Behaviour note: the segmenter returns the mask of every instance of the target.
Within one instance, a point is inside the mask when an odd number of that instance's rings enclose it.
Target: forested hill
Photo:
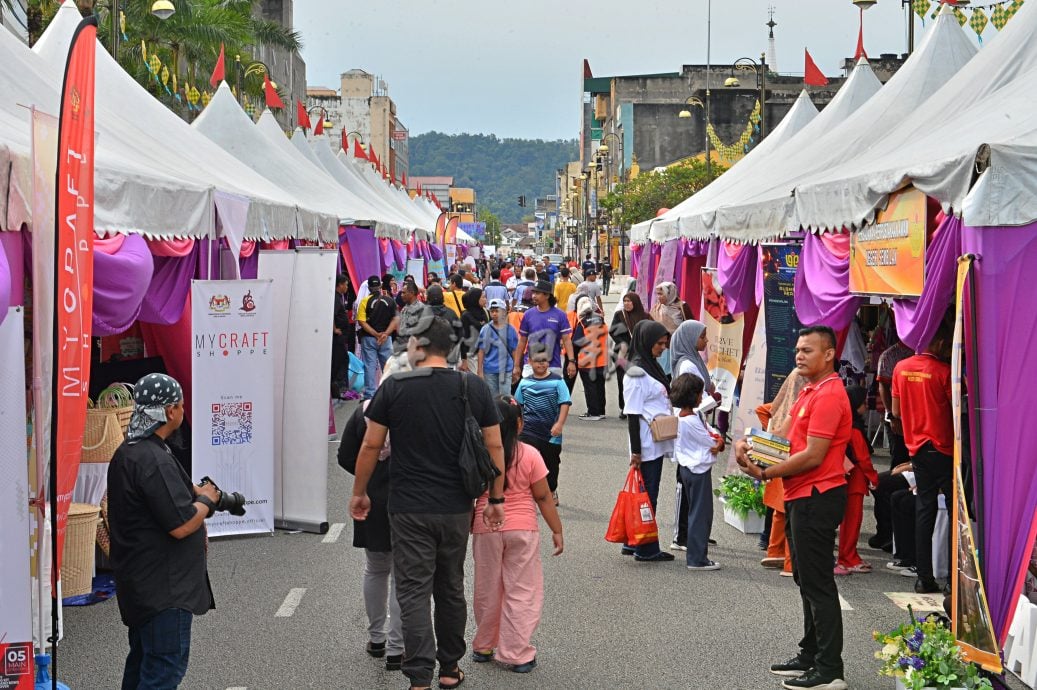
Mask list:
[[[494,135],[472,134],[449,135],[433,131],[412,137],[409,146],[409,171],[411,176],[453,176],[455,187],[473,187],[477,192],[477,205],[493,212],[505,223],[520,223],[523,216],[533,214],[535,198],[554,194],[556,171],[578,157],[577,141],[552,141],[517,139],[500,139]],[[520,208],[516,199],[521,195],[527,196],[527,208]]]

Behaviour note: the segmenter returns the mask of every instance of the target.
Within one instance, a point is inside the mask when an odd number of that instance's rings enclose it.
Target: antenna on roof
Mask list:
[[[774,21],[775,9],[773,5],[768,7],[769,16],[769,20],[766,24],[769,28],[769,33],[767,55],[768,67],[771,72],[778,72],[778,66],[776,55],[776,45],[774,33],[774,28],[778,24]]]

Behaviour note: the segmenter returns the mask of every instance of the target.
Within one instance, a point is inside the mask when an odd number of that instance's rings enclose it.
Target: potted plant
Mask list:
[[[979,688],[992,688],[991,681],[980,676],[976,665],[964,659],[945,618],[936,614],[916,618],[909,606],[909,621],[886,634],[873,633],[874,639],[884,646],[874,655],[883,662],[879,674],[895,677],[897,690],[971,690]]]
[[[763,489],[761,484],[747,476],[738,474],[731,474],[722,478],[718,489],[714,489],[714,494],[720,497],[724,507],[725,522],[746,534],[758,534],[763,532],[766,508],[763,502]]]

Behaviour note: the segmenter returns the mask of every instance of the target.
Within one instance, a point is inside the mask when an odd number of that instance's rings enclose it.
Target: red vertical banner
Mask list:
[[[81,22],[72,38],[64,78],[60,110],[55,208],[54,337],[54,374],[52,378],[53,410],[51,457],[51,511],[57,522],[54,538],[54,578],[59,574],[68,513],[80,462],[89,388],[92,306],[94,219],[94,108],[96,19],[89,17]]]
[[[459,222],[459,217],[455,216],[449,219],[446,226],[445,235],[445,244],[456,244],[456,238]]]

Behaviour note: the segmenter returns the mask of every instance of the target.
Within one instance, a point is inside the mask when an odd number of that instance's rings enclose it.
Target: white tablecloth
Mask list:
[[[108,463],[80,463],[76,484],[73,493],[73,502],[99,505],[107,487],[107,479]]]

